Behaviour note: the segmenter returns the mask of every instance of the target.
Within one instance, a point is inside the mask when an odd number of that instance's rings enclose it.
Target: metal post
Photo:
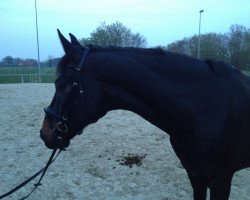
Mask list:
[[[201,23],[201,15],[204,11],[205,10],[200,10],[199,13],[200,13],[199,22],[199,31],[198,44],[198,55],[197,56],[199,60],[200,57],[200,41],[201,37],[200,37]]]
[[[41,78],[40,77],[41,73],[40,62],[40,56],[39,45],[39,41],[38,26],[37,11],[37,5],[36,0],[35,1],[35,11],[36,25],[36,31],[37,45],[37,49],[38,63],[38,70],[39,78],[39,82],[41,82]]]

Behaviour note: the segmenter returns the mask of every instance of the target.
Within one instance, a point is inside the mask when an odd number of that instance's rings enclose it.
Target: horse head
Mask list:
[[[40,133],[40,135],[48,148],[56,148],[56,144],[58,148],[63,148],[67,147],[74,136],[82,132],[82,131],[87,125],[95,122],[106,113],[103,103],[104,101],[104,96],[101,83],[97,80],[93,71],[93,67],[94,63],[90,51],[87,47],[83,47],[78,41],[74,35],[70,34],[71,42],[68,41],[58,30],[58,34],[65,53],[65,54],[61,59],[57,67],[57,78],[55,82],[55,93],[50,105],[45,110],[45,116]]]

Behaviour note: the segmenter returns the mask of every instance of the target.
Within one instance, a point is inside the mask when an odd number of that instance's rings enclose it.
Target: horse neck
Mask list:
[[[173,107],[173,99],[171,99],[171,93],[176,92],[166,87],[166,79],[160,75],[160,72],[155,69],[161,69],[162,66],[155,66],[156,64],[155,59],[164,60],[163,55],[149,55],[146,58],[141,55],[128,54],[130,55],[117,54],[110,56],[107,54],[105,57],[106,61],[102,60],[97,70],[99,78],[105,85],[106,94],[107,92],[110,97],[107,110],[122,109],[131,111],[138,114],[151,123],[166,131],[168,128],[165,122],[166,116],[171,123],[171,110],[174,114]],[[168,110],[169,115],[167,116],[164,111],[163,108]],[[105,65],[102,63],[108,63]],[[165,92],[168,91],[168,94]]]

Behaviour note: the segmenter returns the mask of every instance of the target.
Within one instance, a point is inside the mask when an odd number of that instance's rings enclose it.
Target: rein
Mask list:
[[[52,153],[46,165],[46,166],[29,178],[21,183],[17,186],[4,194],[0,196],[0,199],[2,199],[8,196],[17,191],[27,184],[32,180],[38,176],[38,175],[42,173],[42,174],[39,179],[37,183],[33,185],[35,186],[34,187],[29,194],[24,197],[18,200],[23,200],[28,198],[37,188],[37,187],[41,185],[41,182],[49,166],[53,163],[60,153],[61,153],[62,149],[61,148],[57,154],[56,153],[57,151],[59,149],[55,148]],[[56,156],[54,155],[56,154]]]
[[[71,107],[64,112],[63,115],[59,114],[59,113],[49,106],[50,107],[44,108],[45,114],[53,118],[58,122],[55,124],[54,131],[56,142],[55,148],[54,148],[50,157],[46,165],[46,166],[29,178],[8,192],[0,196],[0,200],[10,195],[20,189],[40,174],[42,174],[41,175],[38,181],[34,186],[34,187],[30,193],[24,197],[18,200],[24,200],[28,198],[37,188],[37,187],[41,185],[41,182],[48,168],[55,160],[61,152],[61,151],[66,150],[61,148],[60,149],[60,144],[65,137],[66,133],[68,132],[68,128],[67,123],[68,117],[71,110]],[[78,89],[81,96],[83,95],[83,90],[81,80],[81,76],[87,57],[89,53],[90,49],[85,47],[84,52],[78,65],[75,69],[76,70],[75,79],[72,86],[71,97],[72,98],[74,98]],[[56,153],[59,148],[59,151],[56,155]]]

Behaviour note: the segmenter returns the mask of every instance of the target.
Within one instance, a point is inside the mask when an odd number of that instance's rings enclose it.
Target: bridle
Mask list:
[[[14,188],[2,195],[0,195],[0,199],[2,199],[10,195],[20,189],[32,180],[42,173],[38,181],[34,186],[34,187],[29,194],[19,200],[23,200],[29,197],[36,189],[39,185],[41,185],[42,178],[43,178],[48,168],[54,161],[61,152],[64,149],[60,147],[60,144],[66,136],[67,131],[68,133],[68,128],[67,124],[68,120],[68,117],[70,113],[72,105],[68,104],[70,105],[68,108],[62,115],[49,106],[46,108],[44,108],[45,114],[57,122],[55,125],[54,129],[55,139],[55,146],[51,155],[45,167],[29,178]],[[77,94],[78,91],[82,97],[83,91],[81,77],[84,67],[86,60],[90,50],[86,47],[79,63],[77,67],[75,67],[76,72],[70,95],[69,101],[71,101]],[[56,155],[56,153],[59,148],[60,150]]]
[[[90,49],[87,47],[85,47],[83,54],[79,63],[77,67],[73,67],[76,71],[71,91],[68,93],[69,97],[65,103],[67,109],[64,110],[63,114],[61,114],[50,106],[46,108],[44,108],[45,114],[47,116],[51,119],[56,122],[54,126],[54,136],[56,140],[61,140],[61,141],[67,138],[68,126],[68,121],[72,106],[73,105],[69,103],[73,101],[73,100],[79,91],[79,93],[82,97],[84,93],[83,91],[81,77]]]

